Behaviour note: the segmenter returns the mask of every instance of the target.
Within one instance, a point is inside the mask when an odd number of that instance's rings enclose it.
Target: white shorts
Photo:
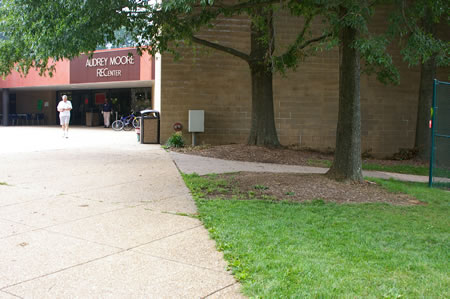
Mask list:
[[[70,115],[66,116],[61,116],[60,114],[60,125],[68,125],[70,120]]]

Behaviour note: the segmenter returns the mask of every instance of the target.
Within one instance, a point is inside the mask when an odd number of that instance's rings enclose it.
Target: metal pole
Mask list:
[[[192,132],[192,146],[195,146],[196,144],[196,136],[195,132]]]
[[[3,107],[2,114],[3,112],[2,119],[2,125],[4,126],[8,126],[9,110],[10,101],[9,98],[9,89],[3,89],[2,96]]]
[[[435,78],[433,81],[433,87],[432,112],[432,116],[431,120],[432,124],[431,129],[431,144],[430,155],[429,176],[429,181],[428,186],[432,188],[433,173],[434,153],[434,142],[435,134],[434,130],[435,126],[435,116],[437,112],[436,101],[436,87],[438,83],[438,82]]]

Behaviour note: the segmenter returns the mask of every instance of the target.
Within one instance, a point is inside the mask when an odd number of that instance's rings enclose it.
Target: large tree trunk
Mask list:
[[[435,79],[436,71],[436,55],[432,55],[426,62],[421,65],[421,72],[418,105],[417,116],[415,142],[415,147],[418,151],[418,158],[425,161],[429,159],[431,137],[431,133],[428,126],[428,122],[430,118],[430,111],[432,103],[433,89],[433,79]],[[426,32],[435,35],[436,31],[436,27],[431,18],[426,16],[423,20],[423,27]]]
[[[436,68],[435,57],[433,57],[421,65],[421,71],[419,95],[415,139],[415,147],[418,152],[418,158],[425,161],[429,159],[431,134],[428,124],[429,119],[430,121],[430,111],[432,103],[433,87],[433,79],[435,78]]]
[[[252,115],[250,135],[248,139],[248,145],[280,146],[275,127],[273,101],[272,78],[272,71],[263,65],[258,64],[250,65],[252,86]]]
[[[339,106],[335,154],[332,166],[326,175],[336,180],[355,181],[359,182],[363,180],[361,165],[361,123],[360,100],[360,55],[358,50],[353,47],[358,34],[357,30],[349,27],[344,27],[341,31],[340,64],[339,93]]]
[[[273,96],[273,78],[272,67],[270,57],[274,49],[272,14],[271,10],[260,9],[257,16],[258,20],[263,22],[263,28],[255,25],[255,21],[252,22],[251,29],[251,50],[249,64],[251,72],[252,92],[252,108],[251,129],[248,141],[248,145],[280,146],[275,127]]]

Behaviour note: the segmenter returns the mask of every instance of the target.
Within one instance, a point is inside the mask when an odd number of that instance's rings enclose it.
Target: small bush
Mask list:
[[[409,160],[413,159],[417,156],[418,152],[418,150],[414,148],[413,149],[409,149],[401,148],[398,150],[400,151],[392,155],[392,160]]]
[[[181,133],[175,133],[171,135],[166,143],[166,147],[171,148],[173,147],[178,148],[184,147],[184,141],[182,137]]]
[[[368,149],[364,151],[363,151],[361,155],[362,159],[369,159],[374,158],[372,154],[372,149],[370,148]]]

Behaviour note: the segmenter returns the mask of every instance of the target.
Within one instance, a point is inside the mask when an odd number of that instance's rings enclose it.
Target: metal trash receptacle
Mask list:
[[[99,126],[100,124],[100,120],[99,113],[97,112],[86,112],[86,126]]]
[[[140,129],[140,140],[141,144],[160,144],[160,115],[159,111],[153,110],[141,110]]]

